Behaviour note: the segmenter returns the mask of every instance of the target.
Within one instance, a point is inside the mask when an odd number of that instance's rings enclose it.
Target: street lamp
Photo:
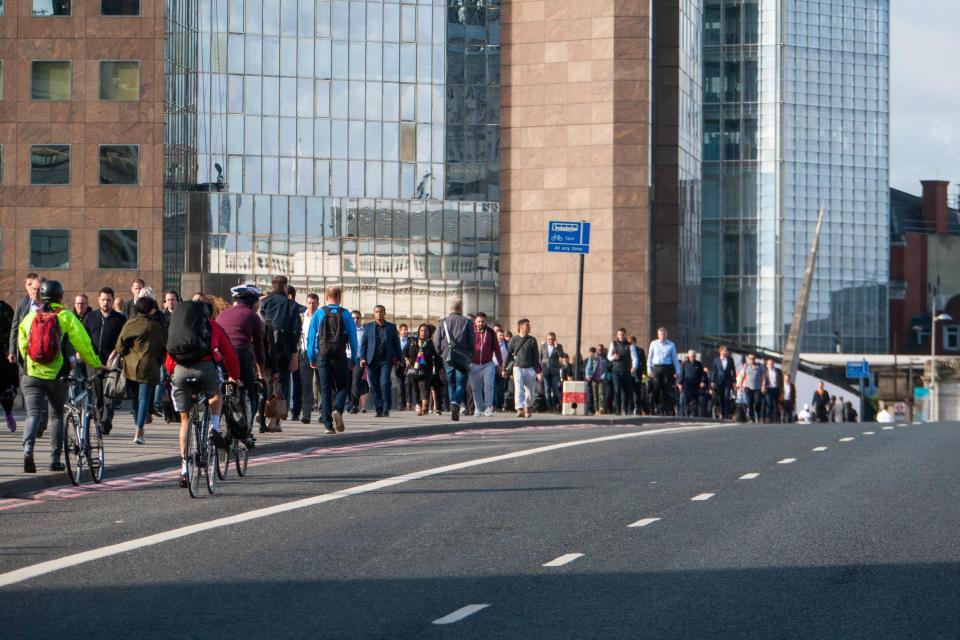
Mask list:
[[[954,320],[951,315],[944,313],[933,315],[931,329],[931,353],[930,396],[929,400],[930,404],[930,422],[938,421],[939,413],[938,409],[939,401],[938,393],[936,391],[936,336],[937,338],[936,326],[937,322],[950,322]]]

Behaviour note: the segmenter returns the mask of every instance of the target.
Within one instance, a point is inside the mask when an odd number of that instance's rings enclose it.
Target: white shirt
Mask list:
[[[303,313],[301,317],[302,323],[302,331],[300,341],[300,350],[304,355],[306,352],[306,342],[309,331],[310,324],[314,313],[312,313],[308,311]]]
[[[549,343],[545,346],[547,346],[547,353],[548,357],[552,357],[553,354],[555,350],[555,346],[549,344]]]
[[[791,385],[787,384],[785,384],[784,391],[784,400],[787,401],[792,399],[792,389]]]
[[[894,422],[894,418],[892,414],[885,409],[883,409],[877,413],[877,423],[890,423]]]

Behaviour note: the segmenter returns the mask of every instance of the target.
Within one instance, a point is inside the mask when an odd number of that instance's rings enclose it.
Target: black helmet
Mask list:
[[[58,280],[46,280],[41,285],[39,291],[39,296],[42,301],[46,303],[54,302],[55,303],[61,303],[64,293],[63,285]]]

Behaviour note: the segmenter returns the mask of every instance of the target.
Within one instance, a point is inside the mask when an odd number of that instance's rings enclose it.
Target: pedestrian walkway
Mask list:
[[[257,449],[253,452],[281,448],[297,449],[300,441],[305,447],[309,441],[321,440],[320,444],[351,440],[402,436],[406,430],[413,435],[481,427],[510,427],[524,425],[596,422],[600,424],[609,424],[615,420],[610,417],[568,417],[555,414],[536,414],[529,420],[518,419],[511,413],[499,413],[492,417],[462,417],[461,422],[452,422],[448,414],[419,417],[412,411],[394,411],[389,418],[375,418],[372,412],[345,416],[346,430],[343,434],[326,435],[322,426],[316,419],[308,426],[298,421],[283,421],[281,433],[256,433]],[[114,420],[114,427],[110,435],[105,437],[106,477],[162,468],[168,463],[172,469],[178,462],[178,424],[166,424],[161,417],[145,427],[145,445],[133,444],[134,424],[129,410],[118,410]],[[25,420],[21,410],[16,415],[18,426],[17,433],[9,433],[5,428],[0,435],[0,497],[67,483],[65,472],[48,472],[50,445],[49,429],[37,442],[35,450],[37,474],[24,474],[22,467],[22,434]],[[618,418],[618,422],[631,423],[656,420],[649,418]]]

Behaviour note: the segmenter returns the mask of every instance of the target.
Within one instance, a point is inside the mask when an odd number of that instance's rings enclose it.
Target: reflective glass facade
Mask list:
[[[407,301],[397,302],[397,317],[416,319],[436,314],[418,295],[414,278],[432,281],[426,291],[463,292],[467,306],[479,305],[482,291],[495,291],[497,279],[496,243],[497,205],[445,201],[448,190],[452,199],[469,201],[496,197],[497,109],[487,109],[488,98],[498,99],[498,41],[498,5],[484,0],[437,2],[286,0],[199,0],[197,181],[210,195],[190,198],[189,233],[206,238],[189,237],[186,271],[235,276],[237,280],[268,281],[271,274],[285,273],[300,290],[315,289],[334,280],[346,286],[345,304],[371,310],[360,291],[390,291]],[[477,235],[478,215],[491,230]],[[384,260],[411,266],[386,268]],[[496,295],[484,308],[495,313]],[[447,122],[451,112],[458,118],[448,131]],[[455,40],[448,51],[448,27]]]
[[[820,204],[826,206],[827,214],[801,349],[809,351],[833,351],[836,339],[845,352],[885,351],[887,330],[888,232],[888,73],[889,9],[887,0],[798,0],[788,3],[771,0],[706,0],[704,8],[703,255],[703,333],[780,350],[788,333]]]

